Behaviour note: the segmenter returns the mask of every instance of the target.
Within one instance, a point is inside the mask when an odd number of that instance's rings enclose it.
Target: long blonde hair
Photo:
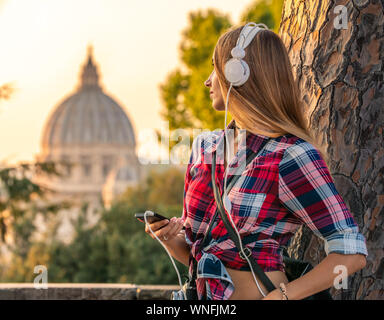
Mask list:
[[[322,147],[309,127],[309,123],[304,113],[304,107],[300,95],[298,85],[293,76],[292,68],[286,48],[279,36],[270,30],[261,30],[254,38],[249,46],[245,49],[246,53],[244,59],[250,67],[250,76],[246,83],[238,87],[232,87],[229,97],[228,110],[240,127],[252,133],[275,137],[281,136],[290,133],[312,144],[320,153],[327,164],[328,159],[327,152]],[[231,58],[231,50],[235,45],[243,26],[237,28],[233,27],[220,36],[214,51],[214,65],[223,96],[226,97],[230,84],[223,72],[225,63]]]

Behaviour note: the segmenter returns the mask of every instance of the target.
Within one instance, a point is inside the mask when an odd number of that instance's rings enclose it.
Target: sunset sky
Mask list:
[[[163,82],[168,72],[180,65],[178,48],[181,40],[181,31],[186,28],[188,21],[188,13],[198,9],[215,8],[230,15],[233,23],[238,23],[240,14],[252,1],[244,0],[103,0],[0,0],[0,85],[11,82],[16,90],[9,101],[0,101],[0,161],[6,159],[10,164],[19,161],[31,161],[40,150],[40,142],[43,126],[53,108],[77,87],[80,68],[86,58],[88,44],[92,44],[94,57],[101,73],[101,83],[106,93],[110,95],[122,105],[130,118],[138,138],[140,130],[159,128],[162,120],[159,115],[161,105],[159,83]]]

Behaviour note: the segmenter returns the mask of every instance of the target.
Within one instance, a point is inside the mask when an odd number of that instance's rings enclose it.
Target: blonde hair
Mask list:
[[[244,58],[250,68],[250,76],[246,83],[238,87],[232,87],[229,97],[228,110],[241,128],[253,133],[273,137],[278,137],[290,133],[312,144],[320,153],[327,164],[328,158],[327,153],[322,147],[309,127],[309,123],[304,113],[304,107],[300,95],[298,85],[293,76],[292,68],[286,48],[279,36],[270,30],[260,30],[246,49],[246,54]],[[243,26],[231,28],[225,33],[220,36],[214,51],[214,66],[223,96],[226,97],[230,84],[223,72],[225,63],[231,58],[231,50],[235,45]]]

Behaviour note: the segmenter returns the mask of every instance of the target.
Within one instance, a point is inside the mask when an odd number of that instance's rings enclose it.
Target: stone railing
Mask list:
[[[33,283],[0,283],[0,300],[84,300],[149,300],[170,299],[172,291],[179,290],[179,286],[171,285],[146,285],[124,284],[109,284],[103,283],[97,284],[83,283],[52,283],[48,284],[46,289],[42,288],[35,288]]]

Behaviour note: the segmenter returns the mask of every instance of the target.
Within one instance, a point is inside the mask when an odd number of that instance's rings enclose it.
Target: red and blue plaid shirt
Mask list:
[[[245,150],[249,148],[259,155],[247,165],[241,176],[228,193],[232,205],[231,216],[243,240],[248,239],[245,244],[252,252],[253,257],[265,272],[279,270],[284,272],[282,250],[303,222],[318,236],[324,240],[326,253],[335,252],[345,254],[368,254],[364,236],[359,232],[358,227],[345,203],[336,189],[330,173],[318,150],[311,144],[296,136],[289,134],[274,138],[242,131],[239,135],[238,151],[227,167],[234,168],[245,159]],[[216,203],[214,198],[211,180],[211,154],[217,149],[216,164],[216,181],[219,185],[221,195],[223,195],[224,175],[225,171],[224,166],[223,144],[224,130],[210,132],[204,132],[194,139],[192,151],[185,176],[184,205],[183,215],[186,240],[190,247],[190,274],[192,270],[192,259],[197,259],[197,289],[199,299],[226,300],[232,295],[235,287],[225,267],[241,270],[250,270],[246,260],[241,259],[234,243],[230,238],[219,214],[211,231],[209,244],[200,251],[197,250],[216,211]],[[235,123],[233,119],[226,128],[233,129]],[[228,181],[232,174],[228,174]]]

